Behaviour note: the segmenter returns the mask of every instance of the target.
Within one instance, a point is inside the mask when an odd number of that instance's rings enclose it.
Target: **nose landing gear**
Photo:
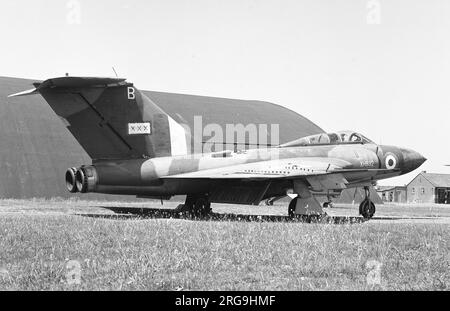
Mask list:
[[[361,203],[359,207],[359,213],[366,219],[371,219],[375,213],[376,210],[375,205],[370,199],[370,192],[369,187],[365,186],[364,188],[365,192],[365,198]]]

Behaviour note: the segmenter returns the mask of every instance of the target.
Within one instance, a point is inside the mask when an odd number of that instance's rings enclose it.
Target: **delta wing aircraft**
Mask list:
[[[189,148],[190,135],[184,128],[141,92],[125,79],[106,78],[62,77],[34,84],[34,89],[11,95],[18,96],[41,94],[58,116],[62,118],[68,129],[92,159],[92,164],[68,169],[65,176],[67,188],[70,192],[118,194],[152,198],[168,199],[175,195],[186,195],[186,202],[178,208],[200,216],[211,212],[211,203],[259,204],[261,201],[290,194],[292,199],[288,208],[288,215],[320,215],[325,212],[313,193],[330,191],[338,192],[351,187],[365,187],[366,195],[359,208],[359,214],[368,219],[374,215],[375,207],[370,198],[368,188],[379,180],[405,174],[419,167],[426,159],[415,151],[394,146],[378,145],[357,132],[347,131],[309,136],[282,145],[238,151],[227,150],[218,152],[196,153]]]

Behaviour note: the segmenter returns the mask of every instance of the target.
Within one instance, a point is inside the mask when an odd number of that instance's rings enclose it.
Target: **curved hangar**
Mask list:
[[[0,77],[0,130],[1,134],[0,145],[0,170],[2,174],[0,181],[0,198],[65,197],[74,196],[67,192],[63,179],[68,166],[84,164],[90,162],[89,157],[54,113],[41,96],[33,96],[16,98],[13,102],[7,99],[7,95],[27,89],[36,81],[16,78]],[[279,124],[279,143],[285,143],[300,137],[323,133],[322,129],[304,117],[288,109],[268,102],[219,98],[148,91],[143,92],[177,122],[189,124],[190,128],[194,127],[194,116],[202,116],[203,126],[210,123],[214,123],[223,126],[227,124]],[[89,198],[118,199],[115,197],[92,194]],[[271,142],[271,127],[268,126],[268,136],[267,143]]]

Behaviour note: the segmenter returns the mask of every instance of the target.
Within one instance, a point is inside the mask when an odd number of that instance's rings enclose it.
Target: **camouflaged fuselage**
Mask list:
[[[259,175],[276,177],[271,183],[275,193],[270,193],[281,195],[290,187],[293,179],[316,174],[322,174],[341,169],[350,186],[370,183],[377,180],[400,175],[408,170],[403,156],[405,149],[389,146],[378,146],[374,144],[351,144],[308,146],[277,148],[251,149],[234,153],[229,151],[171,157],[164,157],[148,159],[113,161],[99,161],[93,163],[96,171],[96,192],[146,195],[150,196],[184,194],[202,192],[207,192],[227,181],[217,178],[209,178],[201,172],[214,175],[240,172],[244,177],[234,181],[235,184],[249,182],[263,182],[264,178],[258,179],[254,177]],[[395,167],[387,169],[386,157],[393,154],[396,160]],[[195,172],[201,173],[190,178],[174,178],[172,177]],[[307,160],[314,161],[314,165],[309,165]],[[244,174],[248,174],[247,182]]]

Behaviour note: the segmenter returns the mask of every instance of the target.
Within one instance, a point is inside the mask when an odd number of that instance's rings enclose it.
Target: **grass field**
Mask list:
[[[107,218],[83,217],[79,213],[109,214],[99,207],[113,203],[52,200],[1,200],[0,205],[0,290],[237,290],[450,290],[450,225],[446,223],[395,223],[370,221],[366,223],[347,225],[221,221],[198,221],[174,219]],[[429,207],[410,208],[398,206],[390,212],[396,215],[449,216],[447,207],[438,207],[431,211]],[[77,273],[78,266],[81,277],[78,285],[70,278]],[[271,209],[278,213],[286,209],[276,206]],[[350,213],[348,208],[342,207],[343,213]],[[270,210],[264,206],[263,212]]]

